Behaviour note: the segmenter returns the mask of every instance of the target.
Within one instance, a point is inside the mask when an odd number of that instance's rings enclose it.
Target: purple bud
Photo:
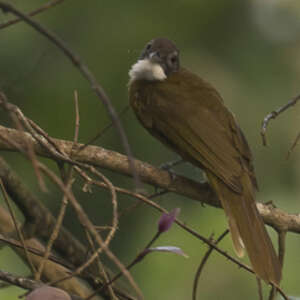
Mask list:
[[[58,288],[56,288],[48,286],[42,286],[42,287],[35,289],[26,296],[26,300],[71,300],[71,297],[64,291]]]
[[[180,212],[180,208],[175,208],[169,213],[164,213],[159,220],[158,225],[158,231],[161,233],[168,231],[172,225],[176,218]]]

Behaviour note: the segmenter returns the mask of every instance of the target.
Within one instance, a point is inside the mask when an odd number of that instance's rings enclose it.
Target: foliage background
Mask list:
[[[272,201],[279,207],[289,212],[300,212],[299,195],[299,152],[298,148],[287,161],[285,156],[299,129],[299,106],[291,109],[271,124],[268,131],[269,148],[263,147],[259,134],[261,122],[265,115],[299,93],[300,3],[296,0],[237,0],[201,1],[192,0],[154,1],[123,0],[103,1],[67,1],[35,18],[64,39],[87,63],[109,95],[117,111],[121,111],[128,103],[127,94],[128,70],[136,60],[144,44],[153,37],[164,36],[174,40],[180,49],[182,64],[213,83],[237,117],[253,150],[260,189],[258,196],[259,201]],[[81,121],[80,142],[86,142],[108,124],[109,120],[104,108],[95,96],[86,82],[64,56],[43,37],[21,22],[0,32],[0,87],[28,116],[34,120],[51,135],[58,138],[72,139],[74,129],[74,109],[73,98],[74,88],[79,92]],[[174,226],[171,231],[159,240],[159,245],[175,245],[181,247],[191,258],[186,259],[170,254],[153,254],[133,269],[133,274],[148,299],[190,299],[193,277],[206,246]],[[199,286],[199,299],[252,299],[257,296],[255,278],[231,264],[218,254],[214,254],[207,265]],[[150,239],[155,232],[159,215],[148,207],[141,206],[121,219],[120,228],[110,248],[125,262],[129,262]],[[226,225],[223,212],[175,195],[171,194],[159,198],[160,203],[168,208],[182,207],[181,219],[206,236],[222,233]],[[122,119],[135,156],[140,159],[156,165],[177,158],[143,130],[130,110]],[[288,233],[287,247],[282,286],[288,295],[300,296],[300,289],[298,271],[300,267],[299,236]],[[30,164],[19,155],[8,153],[5,157],[35,193],[56,213],[61,199],[60,193],[53,186],[51,195],[39,192]],[[77,182],[76,193],[97,225],[107,224],[112,216],[108,193],[95,190],[92,196],[81,192],[81,182]],[[29,274],[28,268],[6,247],[1,249],[0,268],[21,274]],[[104,147],[123,152],[116,130],[112,129],[96,143]],[[11,2],[24,11],[29,11],[43,4],[40,0],[23,1],[15,0]],[[79,236],[83,235],[70,210],[64,223]],[[132,187],[132,180],[104,171],[118,185]],[[18,288],[0,290],[0,298],[15,299],[21,293]],[[194,178],[201,178],[201,173],[189,166],[184,166],[176,170]],[[120,197],[119,204],[122,209],[133,203],[132,199]],[[231,253],[231,241],[227,238],[221,245]],[[12,17],[0,12],[0,22],[5,22]],[[0,111],[1,124],[9,124]]]

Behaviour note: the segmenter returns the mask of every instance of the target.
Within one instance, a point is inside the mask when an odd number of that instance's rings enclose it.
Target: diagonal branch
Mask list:
[[[207,183],[200,183],[182,176],[171,177],[168,171],[162,170],[142,161],[135,160],[136,171],[142,180],[146,183],[187,197],[215,207],[220,207],[220,204],[216,196]],[[58,147],[68,154],[72,152],[74,160],[91,165],[111,170],[120,174],[131,176],[130,168],[128,163],[127,156],[119,153],[96,146],[89,146],[77,153],[73,151],[74,147],[74,142],[64,140],[52,139]],[[263,218],[265,223],[271,226],[278,231],[288,231],[296,233],[300,233],[300,216],[297,214],[289,214],[280,209],[260,203],[256,203],[259,211]],[[0,150],[9,151],[19,151],[15,146],[9,143],[4,140],[11,140],[20,147],[23,147],[29,143],[31,144],[36,154],[43,157],[51,158],[58,161],[59,159],[48,152],[28,133],[0,126]],[[79,148],[83,144],[77,144]]]

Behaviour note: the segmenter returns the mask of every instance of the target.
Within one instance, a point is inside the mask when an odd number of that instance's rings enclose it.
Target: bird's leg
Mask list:
[[[159,166],[159,168],[167,171],[170,171],[171,168],[180,164],[184,162],[186,162],[181,158],[176,160],[175,160],[164,163]]]

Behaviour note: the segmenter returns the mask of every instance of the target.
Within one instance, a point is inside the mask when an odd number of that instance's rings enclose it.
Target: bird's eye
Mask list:
[[[146,47],[146,50],[150,50],[151,46],[152,46],[150,42]]]
[[[170,59],[171,63],[174,64],[177,62],[177,56],[172,56]]]

